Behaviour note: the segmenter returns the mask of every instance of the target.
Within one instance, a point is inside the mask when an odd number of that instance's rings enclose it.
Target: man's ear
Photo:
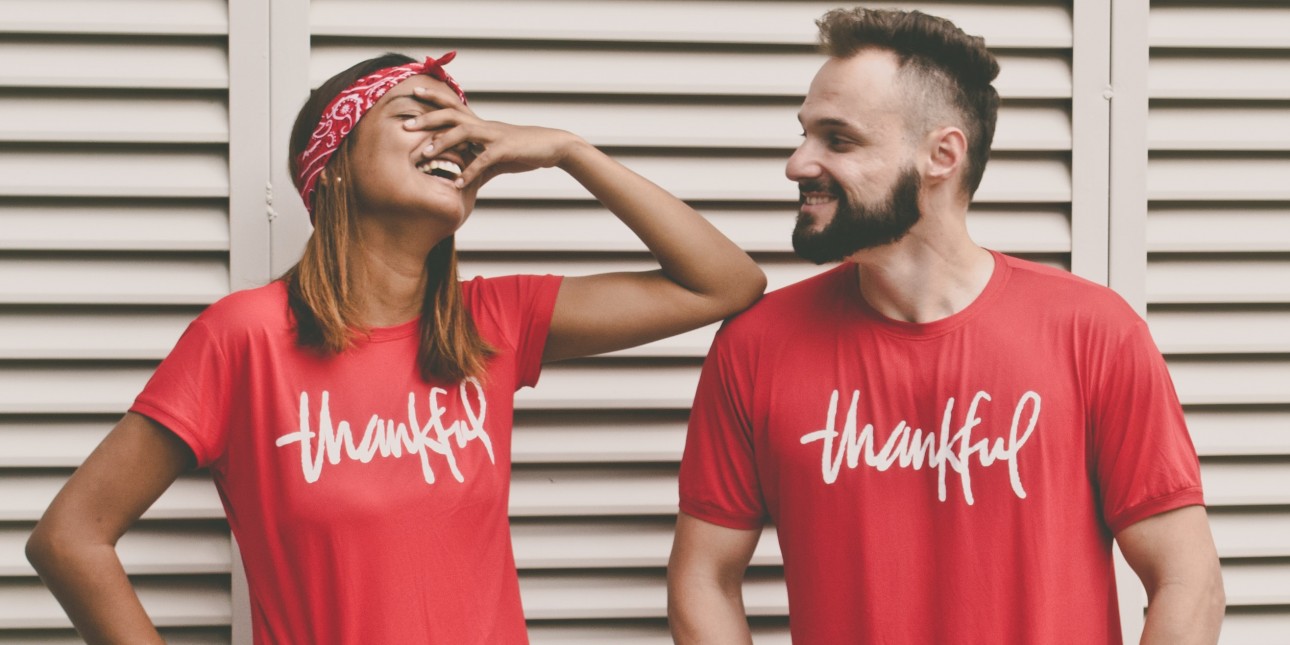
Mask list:
[[[961,176],[967,161],[967,142],[964,134],[958,127],[946,126],[932,131],[928,136],[929,152],[925,177],[927,181],[937,183],[949,180],[956,180]]]

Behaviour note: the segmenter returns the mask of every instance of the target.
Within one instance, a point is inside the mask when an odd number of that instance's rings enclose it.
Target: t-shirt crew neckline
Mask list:
[[[418,333],[421,317],[419,316],[409,321],[392,326],[367,328],[367,332],[359,335],[359,340],[369,342],[380,342],[405,338]]]
[[[847,266],[849,297],[861,314],[875,323],[880,330],[895,336],[914,339],[929,339],[949,333],[967,323],[981,311],[987,308],[1002,290],[1010,273],[1010,267],[1004,256],[997,251],[989,250],[995,262],[991,276],[984,289],[967,307],[947,317],[927,323],[921,323],[897,320],[884,315],[871,306],[864,297],[859,287],[859,273],[854,266]]]

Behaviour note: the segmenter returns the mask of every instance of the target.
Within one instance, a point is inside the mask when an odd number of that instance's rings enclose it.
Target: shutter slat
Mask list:
[[[537,202],[519,205],[509,203],[484,201],[455,237],[460,251],[625,252],[645,252],[645,246],[615,216],[597,205]],[[1070,217],[1068,208],[1061,204],[1023,204],[1007,207],[996,203],[974,206],[968,219],[969,232],[982,246],[1012,253],[1066,253],[1071,249]],[[796,203],[757,208],[741,205],[697,204],[697,211],[747,252],[792,252],[791,236],[796,216]],[[785,179],[786,198],[795,201],[795,187]]]
[[[1148,165],[1147,182],[1148,197],[1153,200],[1196,201],[1241,201],[1290,200],[1290,183],[1284,180],[1290,176],[1290,156],[1235,156],[1230,154],[1196,155],[1185,156],[1173,153],[1152,155]]]
[[[730,156],[714,157],[707,154],[695,154],[682,157],[647,156],[625,154],[616,156],[619,161],[682,199],[725,201],[753,200],[797,203],[797,187],[784,176],[786,156]],[[988,165],[977,194],[980,202],[1068,202],[1071,195],[1069,160],[1063,155],[1014,153],[1000,155]],[[488,184],[481,192],[481,199],[589,199],[588,193],[569,175],[555,169],[545,169],[517,175],[502,175]]]
[[[607,643],[618,645],[672,645],[673,641],[665,621],[658,620],[643,624],[639,621],[566,621],[553,623],[546,621],[529,623],[529,637],[533,645],[557,645]],[[791,638],[787,626],[764,626],[754,623],[750,629],[756,645],[791,645]]]
[[[450,70],[468,93],[563,93],[629,95],[652,94],[712,96],[803,96],[823,57],[812,52],[754,50],[739,52],[713,51],[683,51],[676,48],[636,50],[622,48],[570,49],[546,48],[539,57],[522,55],[528,48],[520,43],[512,47],[475,45],[458,46],[448,43],[439,46],[423,41],[388,40],[373,44],[354,44],[345,40],[315,39],[310,72],[311,84],[316,87],[328,77],[358,61],[393,51],[416,55],[424,51],[436,55],[455,47],[460,54]],[[1001,73],[994,84],[1003,98],[1051,99],[1070,98],[1072,80],[1069,56],[1061,52],[1040,51],[1020,53],[1000,52]]]
[[[167,355],[191,320],[200,312],[199,308],[156,309],[117,306],[112,308],[42,307],[10,307],[7,314],[0,318],[0,359],[161,359]],[[84,334],[85,329],[93,329],[93,334]]]
[[[1290,461],[1270,457],[1235,461],[1202,461],[1201,471],[1206,503],[1212,506],[1239,506],[1284,505],[1290,504]]]
[[[73,38],[10,36],[0,41],[0,87],[175,89],[228,89],[227,53],[218,39],[186,38],[182,40],[139,38]]]
[[[227,208],[217,202],[93,201],[19,200],[0,204],[0,228],[6,232],[0,240],[0,250],[184,251],[227,251],[229,247],[229,222]]]
[[[813,21],[837,5],[818,2],[790,3],[743,3],[734,8],[730,2],[694,0],[638,0],[630,2],[592,3],[564,0],[525,2],[501,0],[475,0],[470,11],[434,13],[419,11],[420,5],[410,0],[368,0],[361,4],[336,0],[323,0],[310,3],[312,33],[323,36],[418,38],[428,33],[452,34],[456,39],[470,39],[696,43],[745,43],[811,46],[817,37]],[[1057,5],[966,5],[958,3],[894,2],[888,5],[916,8],[949,18],[970,34],[981,34],[994,48],[1070,48],[1072,23],[1069,10]]]
[[[515,402],[517,408],[534,409],[598,409],[613,408],[636,409],[688,409],[692,402],[701,366],[698,361],[677,362],[671,361],[633,361],[629,363],[615,363],[600,361],[557,363],[544,367],[540,388],[517,391]]]
[[[1290,607],[1283,607],[1229,608],[1224,620],[1219,638],[1219,645],[1248,645],[1260,643],[1275,643],[1290,631]]]
[[[63,629],[29,630],[0,630],[0,645],[84,645],[85,641],[69,628]],[[231,643],[230,630],[226,627],[205,628],[164,627],[157,629],[167,645],[223,645]]]
[[[472,109],[483,118],[513,123],[530,123],[573,131],[597,146],[640,148],[648,147],[753,149],[776,148],[790,150],[799,145],[801,128],[795,117],[801,101],[792,99],[758,103],[723,101],[707,99],[684,102],[640,99],[610,103],[587,100],[509,101],[500,97],[487,96],[471,102]],[[1059,103],[1025,101],[1005,103],[1000,109],[997,128],[992,148],[994,152],[1023,151],[1069,151],[1071,144],[1069,108]]]
[[[1290,302],[1290,258],[1272,255],[1206,254],[1153,256],[1148,261],[1146,279],[1147,298],[1149,303],[1249,303]]]
[[[464,254],[459,273],[465,280],[475,276],[500,276],[518,274],[536,274],[554,273],[570,276],[590,275],[621,271],[650,271],[658,268],[657,262],[645,255],[603,257],[594,255],[553,257],[545,254],[524,255],[518,254],[496,254],[478,255]],[[766,272],[770,289],[775,289],[807,278],[822,272],[829,268],[817,266],[796,258],[786,256],[766,259],[761,264],[762,269]]]
[[[227,525],[221,522],[198,525],[155,525],[145,522],[132,527],[120,540],[116,549],[127,574],[228,574],[231,569],[231,540]],[[35,572],[22,553],[31,528],[28,524],[18,528],[0,525],[0,576],[34,576]]]
[[[684,411],[657,413],[630,411],[591,410],[584,413],[536,413],[532,411],[522,411],[516,415],[512,443],[513,461],[518,464],[551,463],[679,462],[686,434],[686,415]]]
[[[231,617],[231,600],[227,581],[226,577],[175,577],[138,579],[133,581],[140,600],[153,622],[159,626],[195,625],[200,626],[229,625]],[[70,627],[70,621],[59,604],[38,580],[21,579],[0,579],[0,629],[29,629]]]
[[[1153,47],[1220,48],[1224,49],[1243,48],[1290,48],[1290,9],[1282,6],[1253,6],[1230,2],[1218,3],[1208,6],[1172,3],[1153,2],[1149,17],[1149,44]]]
[[[57,91],[38,94],[23,93],[0,96],[0,141],[84,143],[228,143],[228,112],[225,98],[218,94],[203,95],[191,94],[140,97],[134,94],[121,93]],[[86,109],[86,104],[92,104],[94,109]]]
[[[0,196],[65,197],[227,197],[229,191],[227,157],[219,148],[145,150],[140,148],[64,147],[54,150],[48,147],[6,146],[0,153]]]
[[[0,521],[18,521],[33,522],[38,520],[68,478],[63,474],[50,474],[43,471],[28,473],[19,471],[0,479]],[[144,519],[223,519],[224,515],[220,500],[207,473],[193,473],[181,476],[157,501],[143,516]]]
[[[1185,409],[1187,422],[1197,449],[1202,455],[1216,456],[1267,455],[1290,454],[1290,434],[1284,431],[1290,427],[1290,408],[1261,406],[1250,408],[1239,408],[1228,406],[1196,407],[1188,405]]]
[[[526,617],[532,619],[605,618],[639,618],[664,616],[666,604],[666,582],[664,574],[648,572],[618,573],[549,573],[521,575],[520,582]],[[781,575],[752,570],[744,580],[743,589],[745,607],[749,616],[782,615],[787,611],[787,595]]]
[[[1281,557],[1290,556],[1290,515],[1272,510],[1265,512],[1247,509],[1218,509],[1209,510],[1210,525],[1220,557],[1226,558],[1241,557]]]
[[[106,417],[95,420],[60,420],[56,417],[6,417],[0,417],[0,468],[73,468],[79,466],[116,423],[120,416]]]
[[[1282,561],[1244,561],[1239,560],[1223,562],[1223,578],[1229,606],[1252,605],[1290,605],[1290,585],[1285,584],[1290,578],[1290,563]]]
[[[673,540],[674,518],[669,517],[660,519],[632,519],[620,521],[605,519],[542,521],[521,518],[511,525],[517,564],[521,570],[561,569],[666,567]],[[775,528],[767,527],[762,535],[752,559],[753,566],[782,564]]]
[[[1290,353],[1290,307],[1247,306],[1243,307],[1202,308],[1198,307],[1149,307],[1147,317],[1153,336],[1161,350],[1167,354],[1236,353]]]
[[[1202,204],[1171,207],[1155,206],[1150,208],[1147,224],[1147,245],[1150,252],[1290,252],[1290,210],[1284,207],[1233,203],[1211,206]]]
[[[2,0],[0,7],[6,18],[0,28],[0,32],[19,33],[103,34],[142,35],[224,35],[228,33],[227,7],[225,2],[218,0],[114,0],[110,2],[78,0]]]
[[[1269,404],[1290,403],[1290,357],[1207,357],[1171,356],[1167,362],[1180,400],[1185,404]]]
[[[513,471],[510,510],[513,517],[605,515],[609,516],[646,515],[673,515],[677,512],[676,465],[614,465],[595,467],[518,467]]]
[[[1207,52],[1201,55],[1165,51],[1153,52],[1148,71],[1148,92],[1151,99],[1290,100],[1290,71],[1286,67],[1284,55],[1275,52],[1261,51],[1247,53]]]
[[[1148,119],[1148,136],[1150,148],[1154,150],[1223,151],[1243,150],[1254,151],[1290,151],[1290,115],[1283,106],[1260,103],[1184,103],[1170,102],[1163,104],[1158,103],[1151,108]]]
[[[154,363],[132,364],[91,364],[75,363],[0,363],[0,413],[13,414],[67,414],[76,413],[123,414],[151,376],[155,367]]]
[[[145,255],[68,255],[31,253],[0,256],[0,304],[208,304],[229,293],[228,256],[222,254],[175,256],[159,254]]]

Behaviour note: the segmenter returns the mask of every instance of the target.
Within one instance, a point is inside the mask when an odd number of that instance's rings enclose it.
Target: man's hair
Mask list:
[[[968,35],[948,20],[916,11],[884,10],[856,8],[832,10],[816,21],[820,34],[821,50],[830,57],[844,59],[866,49],[889,50],[897,56],[906,90],[914,108],[909,118],[920,119],[908,125],[911,130],[918,128],[925,132],[938,124],[939,118],[956,117],[967,139],[968,158],[963,177],[963,186],[970,198],[979,186],[988,158],[996,124],[999,101],[998,93],[991,84],[999,72],[998,64],[981,37]]]

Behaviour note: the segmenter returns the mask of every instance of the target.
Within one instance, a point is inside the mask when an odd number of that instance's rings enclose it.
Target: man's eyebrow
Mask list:
[[[833,117],[823,117],[815,121],[814,124],[819,127],[827,127],[845,129],[856,130],[860,129],[858,125],[844,119]]]

